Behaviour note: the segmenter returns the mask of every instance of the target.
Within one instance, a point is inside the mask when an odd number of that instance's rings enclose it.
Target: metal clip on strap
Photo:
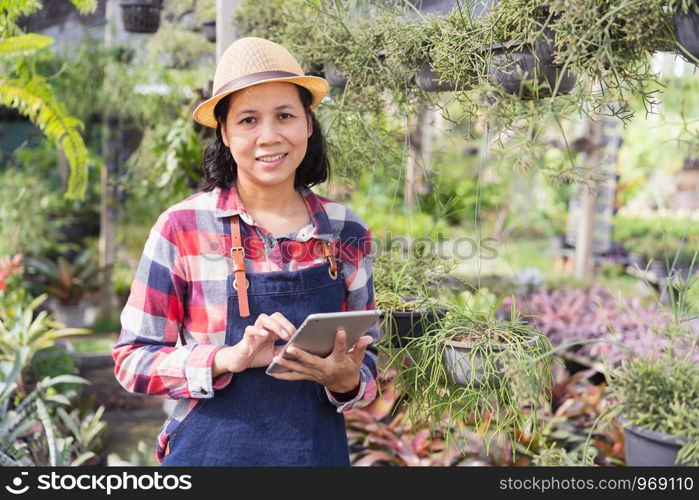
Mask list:
[[[234,287],[238,294],[239,312],[241,317],[246,317],[250,315],[247,290],[249,283],[245,275],[244,250],[242,242],[238,215],[232,217],[231,224],[231,233],[232,239],[231,256],[233,260],[233,264],[232,271],[234,275]]]
[[[326,241],[322,241],[323,247],[324,256],[328,261],[330,265],[329,272],[330,277],[334,280],[336,280],[338,275],[337,270],[337,263],[334,255],[331,249],[331,245]]]

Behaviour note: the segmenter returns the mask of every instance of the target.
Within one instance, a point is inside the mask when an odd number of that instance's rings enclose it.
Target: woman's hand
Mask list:
[[[359,372],[367,346],[373,341],[372,337],[367,335],[360,337],[354,347],[348,351],[346,340],[346,334],[345,330],[339,330],[336,335],[333,352],[326,358],[318,357],[295,347],[290,347],[286,352],[296,357],[295,361],[285,359],[275,352],[274,362],[291,370],[291,372],[273,373],[269,376],[283,380],[312,380],[324,386],[332,392],[345,393],[353,391],[360,384],[360,377]]]
[[[274,342],[278,339],[288,341],[296,330],[293,324],[278,311],[271,315],[263,314],[259,315],[254,324],[246,327],[243,337],[237,344],[219,350],[216,354],[214,361],[213,373],[214,377],[223,372],[240,372],[250,368],[265,367],[271,363],[273,357],[280,352],[283,346],[274,346]]]

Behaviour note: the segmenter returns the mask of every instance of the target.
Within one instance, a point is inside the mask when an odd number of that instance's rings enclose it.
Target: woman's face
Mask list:
[[[293,185],[295,172],[305,156],[309,138],[312,133],[312,123],[310,117],[305,113],[296,85],[286,82],[268,82],[240,90],[232,94],[227,117],[221,128],[222,140],[229,149],[237,165],[237,174],[238,182],[270,187],[286,183]]]

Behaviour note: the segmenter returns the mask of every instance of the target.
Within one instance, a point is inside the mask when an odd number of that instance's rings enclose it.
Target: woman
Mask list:
[[[376,395],[376,349],[368,344],[380,337],[376,325],[349,350],[342,331],[337,333],[333,354],[323,359],[296,349],[296,361],[283,360],[277,353],[309,313],[374,309],[370,233],[365,223],[347,207],[313,193],[308,187],[327,180],[328,170],[325,141],[313,111],[329,89],[325,79],[305,75],[289,51],[270,41],[252,37],[239,39],[227,49],[216,68],[213,97],[197,107],[193,119],[216,130],[216,139],[207,149],[201,191],[164,211],[151,231],[127,303],[121,315],[122,331],[113,351],[116,377],[128,391],[166,396],[180,400],[159,434],[156,455],[162,465],[349,465],[343,411],[370,403]],[[268,375],[264,369],[273,359],[290,368],[290,372]]]

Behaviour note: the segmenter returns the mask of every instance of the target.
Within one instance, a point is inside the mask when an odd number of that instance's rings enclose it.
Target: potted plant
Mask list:
[[[626,360],[618,367],[610,371],[609,376],[611,394],[616,400],[611,414],[619,417],[624,427],[626,461],[629,466],[650,466],[699,465],[699,368],[699,362],[691,357],[691,348],[685,356],[678,357],[672,349],[655,357],[636,357]],[[694,354],[697,348],[696,340],[694,340]]]
[[[673,16],[677,41],[681,49],[679,53],[692,62],[696,64],[699,62],[699,4],[694,0],[678,0],[678,7]]]
[[[398,68],[403,87],[410,82],[422,90],[428,92],[467,90],[471,88],[475,80],[462,78],[457,81],[446,81],[435,66],[436,58],[438,54],[437,47],[440,41],[446,37],[447,32],[458,32],[460,23],[455,15],[441,16],[435,13],[431,13],[424,16],[419,15],[408,6],[403,9],[396,8],[382,17],[375,27],[384,45],[389,67]]]
[[[458,321],[454,323],[454,318],[448,316],[441,328],[446,328],[444,341],[446,345],[443,355],[446,370],[449,377],[456,384],[463,387],[480,386],[484,384],[493,384],[496,388],[501,385],[507,373],[506,363],[516,360],[511,356],[522,356],[522,359],[534,359],[548,350],[550,345],[540,333],[527,325],[515,322],[484,322],[476,319],[457,317]]]
[[[38,272],[44,279],[43,288],[52,298],[49,304],[57,321],[74,328],[85,328],[90,326],[96,319],[98,308],[96,303],[88,298],[88,294],[99,289],[100,278],[107,268],[99,268],[88,250],[83,250],[72,263],[63,257],[59,257],[56,261],[45,259],[35,258],[27,259],[27,264]]]
[[[448,271],[450,263],[446,261],[441,261],[436,255],[406,256],[394,251],[388,251],[374,258],[375,307],[383,312],[381,325],[384,331],[385,346],[403,347],[409,340],[423,335],[445,312],[444,306],[430,296]]]
[[[154,33],[158,31],[162,6],[162,0],[125,0],[120,4],[122,11],[122,20],[125,31],[133,33]]]
[[[448,421],[449,425],[445,431],[448,443],[452,433],[473,426],[489,440],[495,436],[509,437],[514,451],[518,435],[524,432],[536,436],[539,431],[540,410],[548,406],[552,381],[551,366],[553,359],[551,344],[540,332],[521,323],[516,319],[505,321],[460,310],[453,310],[448,313],[428,335],[414,339],[388,360],[387,367],[397,369],[396,384],[398,392],[406,395],[407,414],[412,422],[418,425],[428,424],[432,428],[438,423]]]

